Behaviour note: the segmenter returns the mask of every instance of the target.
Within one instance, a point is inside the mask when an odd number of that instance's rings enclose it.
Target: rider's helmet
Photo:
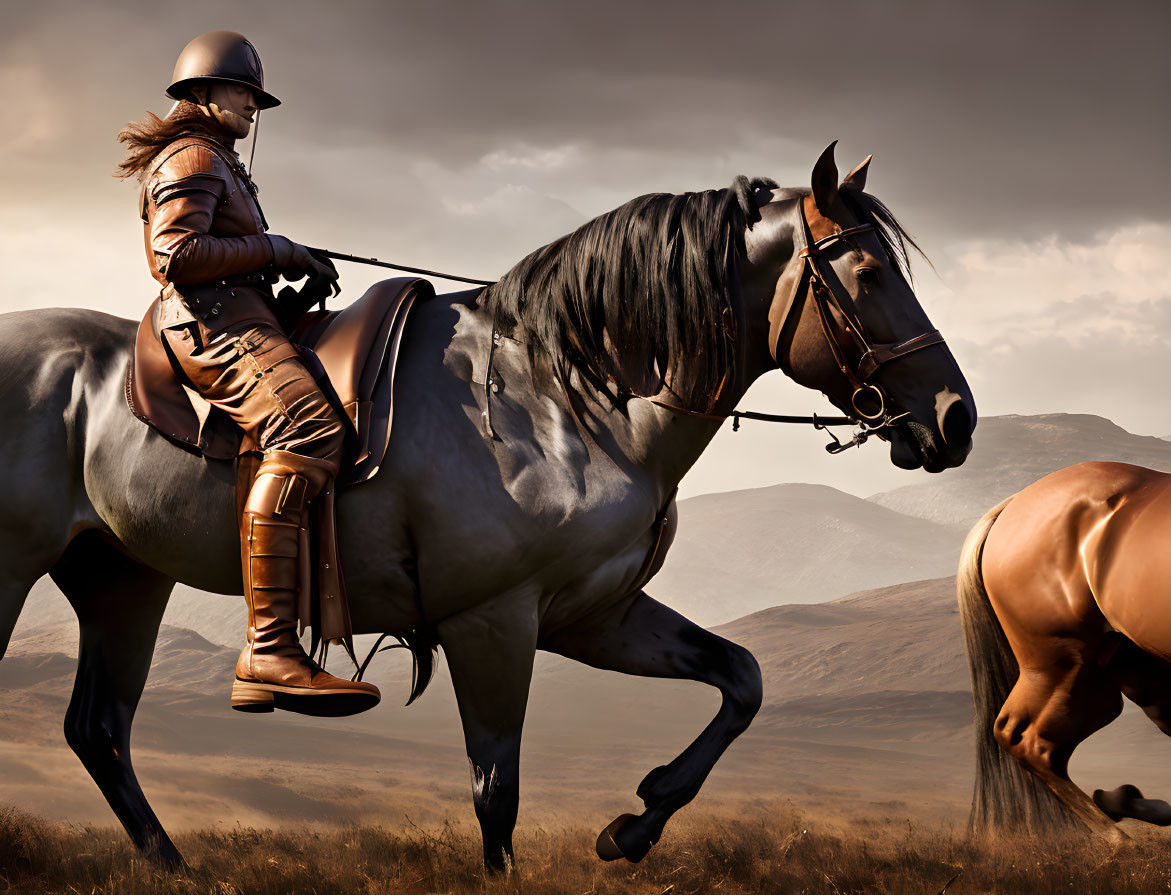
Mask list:
[[[191,100],[190,88],[203,82],[220,81],[246,85],[254,90],[259,110],[280,105],[279,99],[263,90],[263,71],[259,55],[251,42],[237,32],[220,30],[205,33],[189,42],[180,54],[175,66],[172,83],[165,93],[174,100]]]

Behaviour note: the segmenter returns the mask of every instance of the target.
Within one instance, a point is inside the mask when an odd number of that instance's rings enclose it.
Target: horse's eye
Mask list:
[[[866,267],[860,267],[855,270],[855,276],[860,285],[866,287],[876,285],[878,278],[877,271],[872,268]]]

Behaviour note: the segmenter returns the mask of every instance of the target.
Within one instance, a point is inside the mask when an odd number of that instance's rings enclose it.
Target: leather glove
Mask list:
[[[337,280],[338,274],[331,264],[327,265],[315,257],[306,246],[294,242],[283,236],[267,234],[273,254],[273,266],[282,277],[289,281],[297,281],[306,276],[321,277],[333,281]]]
[[[303,314],[309,311],[313,305],[318,305],[324,311],[326,300],[339,294],[341,290],[336,281],[336,271],[330,259],[324,257],[323,261],[333,275],[332,278],[314,274],[298,289],[290,285],[285,286],[276,294],[277,306],[275,310],[278,321],[286,332],[291,332]]]

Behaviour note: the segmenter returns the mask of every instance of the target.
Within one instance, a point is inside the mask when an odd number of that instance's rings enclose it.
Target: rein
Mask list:
[[[690,410],[658,399],[645,398],[651,403],[682,414],[722,422],[729,418],[733,419],[732,432],[739,432],[741,419],[746,419],[773,423],[811,425],[817,430],[824,430],[833,440],[824,447],[829,454],[837,454],[856,446],[860,446],[881,430],[909,415],[905,413],[892,417],[888,416],[878,425],[871,425],[866,421],[844,416],[824,417],[814,414],[807,416],[768,414],[759,412],[734,410],[728,415],[713,414]],[[860,426],[847,442],[842,442],[829,428],[852,425]]]
[[[824,336],[836,364],[854,388],[850,401],[856,417],[793,416],[734,410],[726,416],[691,410],[654,398],[646,398],[652,403],[678,413],[722,422],[730,416],[733,420],[733,431],[739,431],[740,419],[787,424],[810,425],[829,434],[832,441],[824,447],[833,455],[864,443],[872,436],[904,419],[909,413],[892,415],[883,388],[871,380],[884,364],[913,352],[944,343],[945,339],[937,329],[897,343],[877,343],[870,340],[848,294],[844,303],[832,284],[843,285],[821,253],[833,242],[876,229],[873,224],[864,224],[837,231],[818,240],[813,240],[803,204],[799,203],[801,226],[795,234],[805,244],[797,256],[803,260],[803,269],[792,294],[773,328],[770,351],[778,366],[785,367],[778,349],[781,336],[802,289],[808,288],[813,296]],[[850,440],[842,443],[828,427],[859,425]]]
[[[445,280],[469,283],[475,285],[488,286],[492,285],[497,281],[489,281],[448,274],[441,272],[382,261],[376,258],[356,256],[325,249],[307,247],[310,252],[315,255],[332,259],[381,267],[410,273],[434,276]]]

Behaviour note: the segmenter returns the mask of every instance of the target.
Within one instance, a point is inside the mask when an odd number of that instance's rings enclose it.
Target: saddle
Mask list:
[[[369,481],[380,469],[391,435],[394,375],[405,324],[415,302],[435,296],[430,281],[405,276],[376,283],[360,298],[340,311],[315,311],[304,314],[289,335],[321,388],[349,422],[352,430],[337,487]],[[237,511],[241,511],[259,461],[258,448],[226,415],[210,406],[180,380],[158,335],[158,298],[139,326],[125,381],[125,397],[131,412],[177,446],[212,459],[237,461]],[[319,501],[314,534],[318,587],[302,588],[301,629],[312,625],[314,643],[343,642],[352,653],[351,630],[339,560],[334,519],[334,488],[329,488]],[[316,599],[323,590],[341,597],[320,605]]]

